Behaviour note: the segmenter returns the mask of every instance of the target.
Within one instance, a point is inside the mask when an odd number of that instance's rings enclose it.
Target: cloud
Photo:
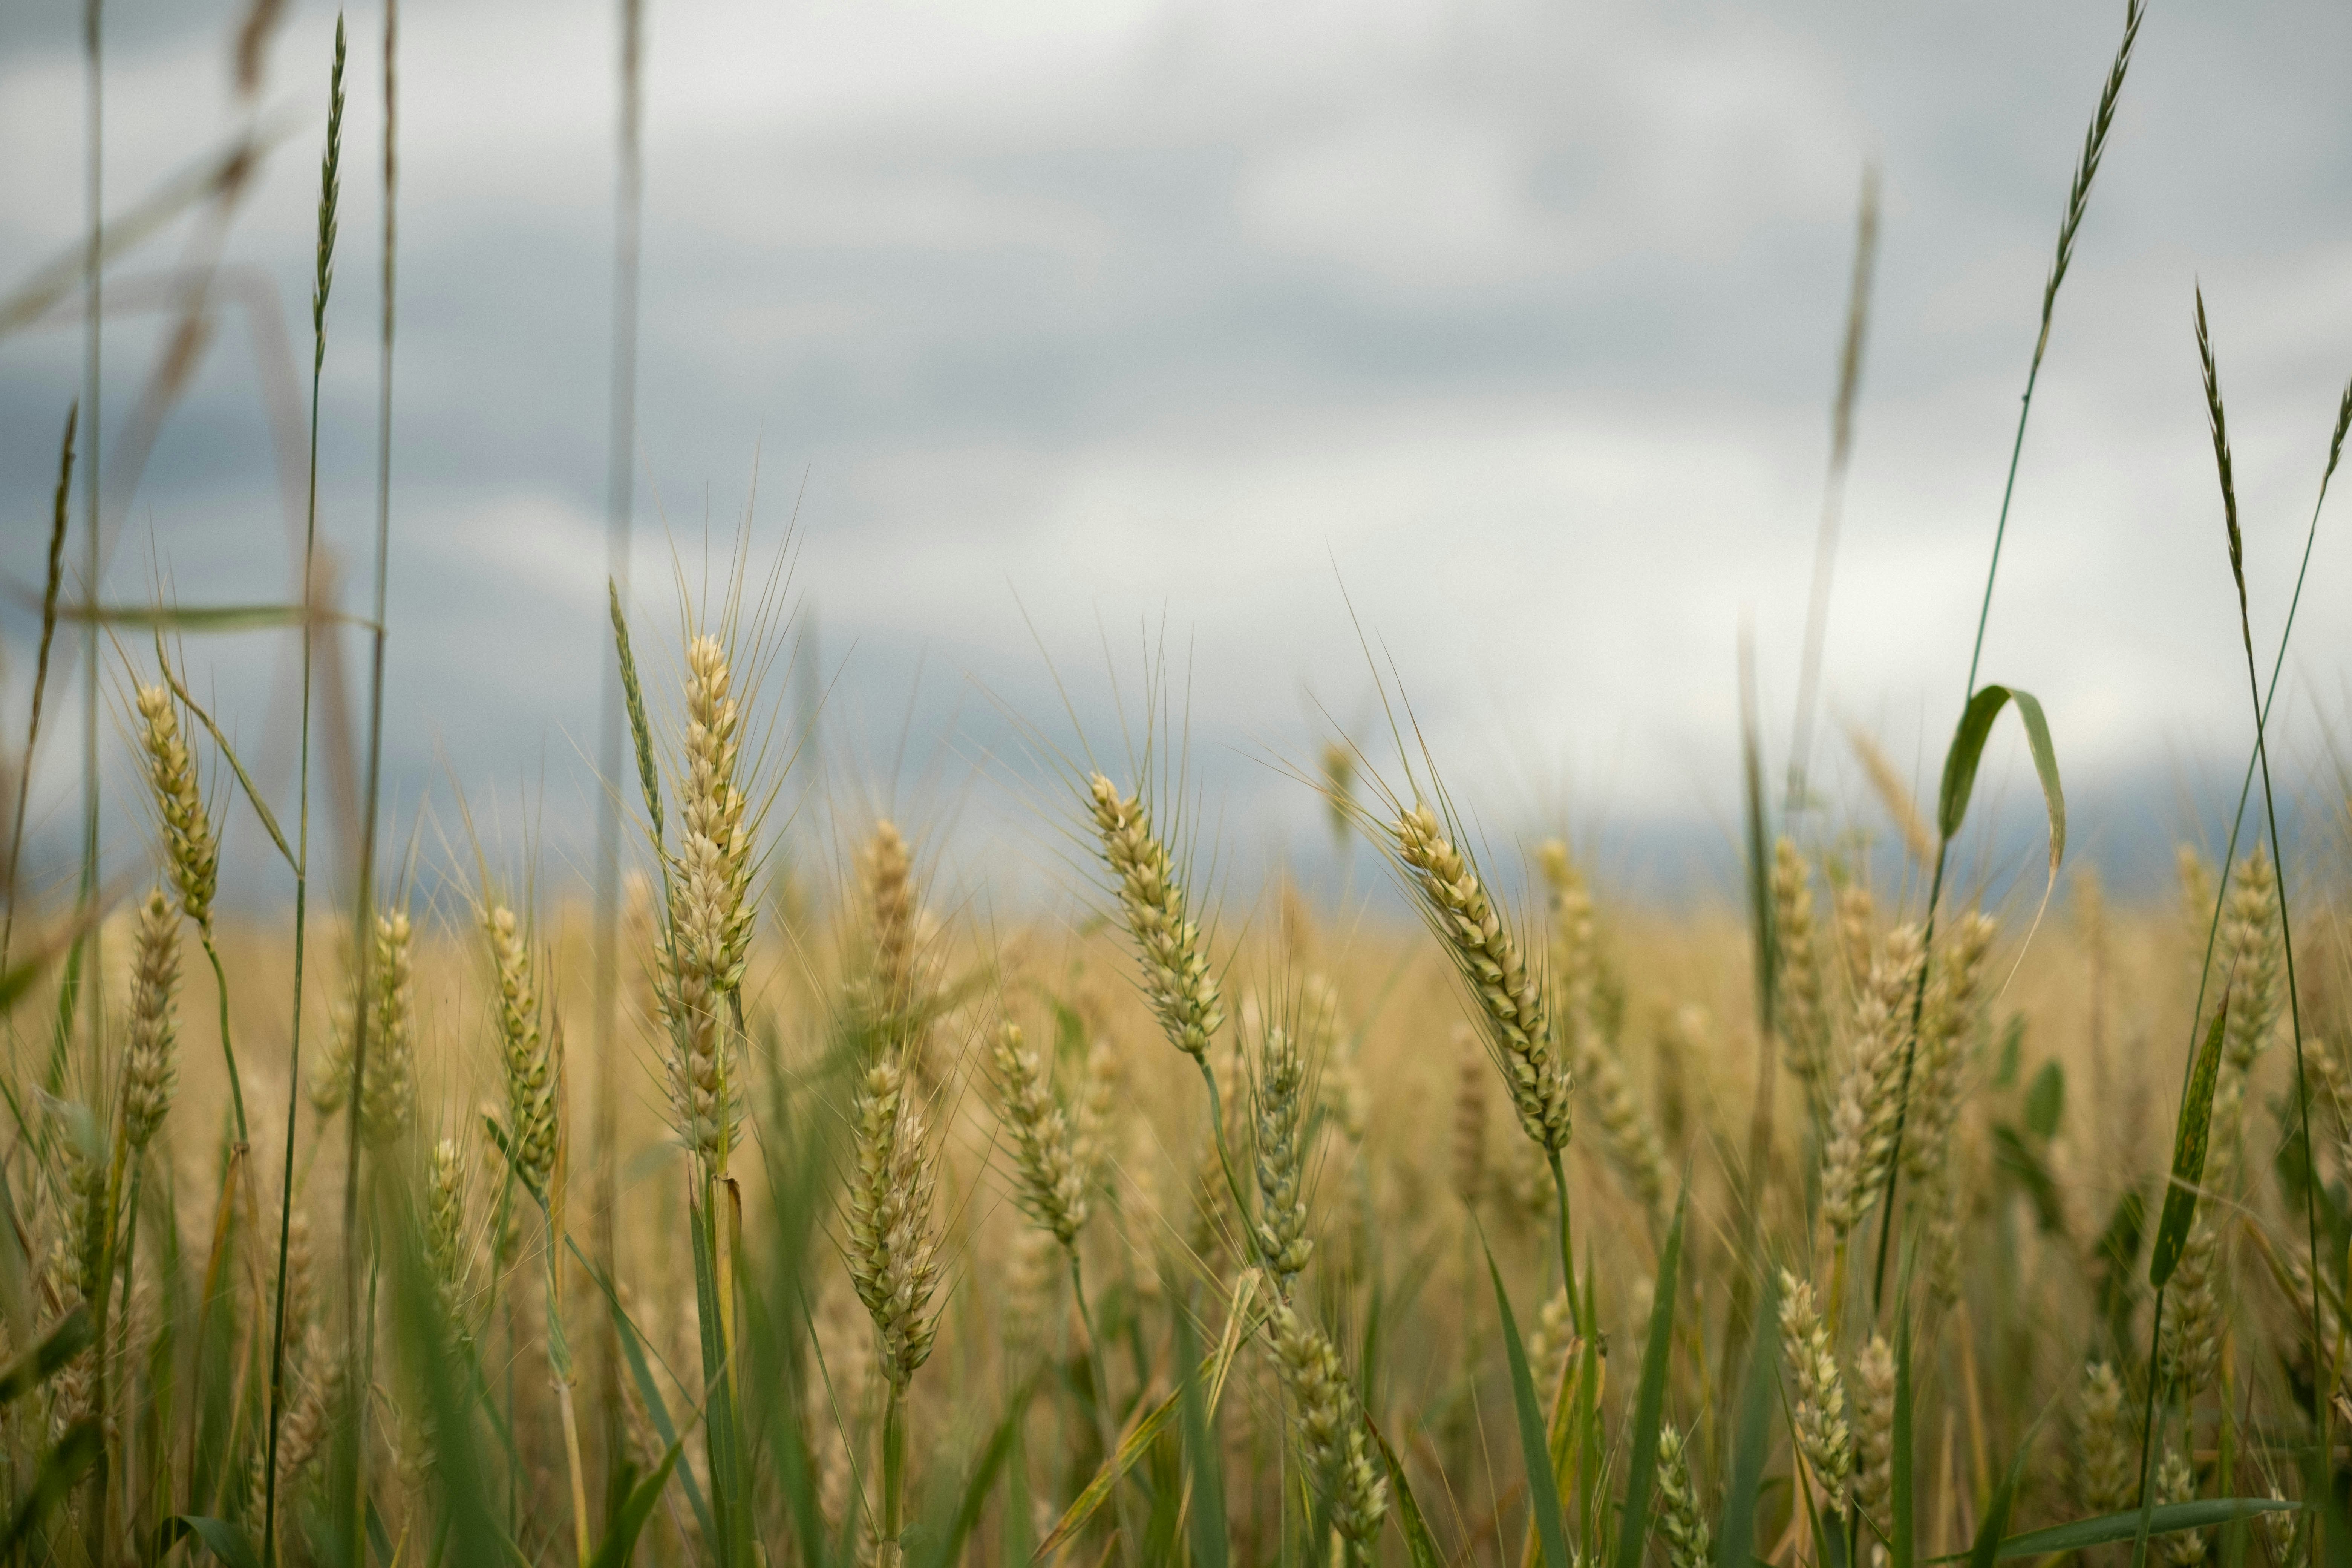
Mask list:
[[[652,8],[638,466],[639,613],[659,624],[677,549],[689,583],[746,519],[766,550],[793,524],[848,728],[888,755],[908,712],[969,728],[922,751],[1000,776],[1015,767],[996,701],[1061,724],[1052,670],[1078,682],[1080,722],[1116,732],[1105,657],[1130,681],[1160,636],[1181,668],[1199,752],[1245,831],[1314,832],[1315,811],[1261,762],[1375,713],[1358,619],[1407,684],[1424,728],[1498,822],[1558,810],[1707,839],[1736,778],[1735,644],[1752,620],[1769,711],[1793,696],[1858,173],[1876,159],[1888,194],[1880,285],[1828,645],[1828,695],[1905,756],[1935,752],[1958,704],[2052,239],[2116,16],[2010,0],[1967,15],[1515,1],[829,3]],[[2352,339],[2350,178],[2326,154],[2352,127],[2326,71],[2352,21],[2311,5],[2152,15],[2053,334],[1988,631],[1986,672],[2040,691],[2084,795],[2140,802],[2244,742],[2242,679],[2186,319],[2191,279],[2206,282],[2236,432],[2258,641],[2275,637]],[[402,798],[547,775],[548,845],[583,844],[603,646],[614,40],[604,11],[412,1],[404,10],[403,204],[388,735]],[[184,594],[278,593],[291,576],[268,442],[241,340],[227,332],[150,465],[110,584],[143,583],[149,530]],[[349,563],[373,549],[377,130],[373,22],[354,16],[342,253],[322,402],[321,537]],[[0,47],[0,278],[72,243],[80,219],[80,62],[54,16]],[[125,201],[230,128],[224,30],[111,5],[108,188]],[[241,216],[233,254],[274,277],[291,338],[303,341],[329,11],[304,6],[275,51],[272,98],[309,116]],[[0,486],[17,517],[38,517],[80,359],[71,327],[0,342]],[[2352,632],[2340,563],[2322,538],[2287,712],[2341,701],[2324,654]],[[221,648],[223,694],[258,732],[284,648]],[[155,329],[109,321],[108,418],[126,408]],[[11,605],[0,626],[21,673],[30,622]],[[167,263],[175,235],[125,267]]]

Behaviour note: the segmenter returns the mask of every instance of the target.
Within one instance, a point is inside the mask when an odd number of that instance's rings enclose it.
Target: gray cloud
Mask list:
[[[653,11],[641,429],[640,615],[659,622],[675,549],[689,580],[747,518],[766,551],[798,517],[796,587],[819,609],[845,776],[880,795],[903,729],[916,735],[908,784],[975,838],[1035,847],[1013,712],[1066,735],[1047,663],[1075,682],[1088,734],[1115,733],[1102,647],[1133,688],[1142,638],[1164,629],[1222,821],[1254,845],[1314,832],[1316,805],[1256,758],[1309,751],[1319,709],[1365,729],[1377,710],[1341,585],[1408,685],[1426,730],[1496,829],[1567,810],[1653,868],[1716,854],[1734,781],[1736,628],[1753,616],[1772,712],[1792,695],[1857,174],[1877,159],[1889,203],[1865,401],[1830,639],[1830,700],[1927,772],[1958,701],[2014,412],[2065,183],[2120,20],[2120,6],[1540,5],[1516,0],[1251,6],[1214,0],[960,7],[907,2],[799,10],[739,4]],[[2191,279],[2205,280],[2232,407],[2260,637],[2273,637],[2352,340],[2345,104],[2332,79],[2352,17],[2310,5],[2167,6],[2152,15],[2054,331],[1988,644],[1987,672],[2035,688],[2050,705],[2088,842],[2138,866],[2188,819],[2169,780],[2208,785],[2249,729],[2187,317]],[[405,7],[403,244],[389,757],[404,801],[440,786],[542,799],[550,853],[583,854],[601,629],[613,41],[602,10],[517,2]],[[150,466],[110,588],[140,591],[152,550],[188,596],[249,597],[291,580],[266,426],[241,340],[227,331]],[[361,560],[372,512],[376,133],[372,19],[356,17],[347,214],[323,417],[322,525],[346,561]],[[79,66],[55,0],[0,46],[0,277],[71,243],[79,216]],[[109,181],[128,196],[232,126],[222,53],[228,20],[112,6]],[[79,353],[68,329],[0,342],[0,479],[15,516],[37,519]],[[300,340],[316,129],[279,152],[232,249],[269,272]],[[2345,567],[2323,540],[2289,709],[2300,725],[2339,709]],[[307,7],[278,43],[271,92],[316,117],[331,13]],[[224,705],[265,730],[270,651],[211,645]],[[110,326],[110,407],[125,407],[152,327]],[[29,622],[6,612],[16,723]]]

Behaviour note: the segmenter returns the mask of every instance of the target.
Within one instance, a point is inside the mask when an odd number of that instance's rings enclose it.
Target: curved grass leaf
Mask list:
[[[108,218],[102,227],[100,249],[100,261],[112,259],[144,241],[191,205],[216,195],[236,181],[243,180],[260,155],[296,127],[286,120],[259,133],[242,133],[206,159],[182,171],[127,209]],[[25,329],[79,288],[89,262],[89,245],[77,241],[25,277],[13,292],[0,300],[0,338]]]
[[[2137,1531],[2141,1516],[2137,1509],[2013,1535],[1997,1543],[1997,1561],[2068,1553],[2132,1539]],[[2206,1499],[2159,1506],[2151,1512],[2150,1536],[2215,1526],[2266,1513],[2302,1510],[2302,1503],[2271,1499]],[[1963,1554],[1957,1553],[1928,1560],[1932,1563],[1957,1563]]]
[[[592,1563],[592,1568],[625,1568],[632,1561],[635,1544],[683,1453],[683,1438],[672,1439],[656,1468],[632,1486],[615,1511],[613,1521]]]
[[[306,618],[305,605],[299,603],[217,605],[61,605],[58,611],[59,620],[94,623],[107,626],[202,634],[227,633],[300,626]],[[367,630],[375,630],[373,620],[344,613],[314,608],[306,617],[316,624],[350,626]]]
[[[2231,997],[2226,989],[2198,1055],[2184,1100],[2177,1133],[2172,1172],[2153,1249],[2149,1277],[2150,1286],[2162,1290],[2185,1254],[2205,1166],[2213,1102]]]
[[[95,1334],[87,1305],[76,1306],[38,1345],[19,1358],[0,1375],[0,1407],[4,1407],[42,1384],[91,1342]]]
[[[1616,1568],[1641,1568],[1647,1542],[1651,1496],[1654,1486],[1658,1441],[1678,1295],[1677,1279],[1687,1199],[1686,1183],[1662,1249],[1631,1435],[1626,1485],[1617,1542]]]
[[[612,1286],[567,1233],[564,1243],[583,1270],[604,1295],[629,1372],[657,1436],[667,1444],[677,1445],[681,1442],[647,1362],[642,1334],[623,1307]],[[676,1471],[706,1538],[710,1538],[715,1529],[707,1500],[690,1466]]]
[[[69,1428],[40,1463],[31,1485],[12,1519],[6,1537],[0,1541],[0,1555],[15,1554],[100,1457],[102,1445],[100,1429],[96,1418],[87,1418]]]
[[[2066,837],[2066,811],[2053,746],[2045,716],[2037,698],[2021,689],[1990,684],[1978,690],[1968,704],[1948,754],[1938,798],[1937,828],[1946,842],[1957,837],[1965,817],[1982,753],[1993,724],[2002,708],[2013,702],[2023,725],[2044,799],[2050,834],[2049,874],[2053,883],[2063,858]]]
[[[1398,1508],[1398,1522],[1413,1568],[1444,1568],[1446,1560],[1437,1545],[1412,1489],[1402,1460],[1367,1411],[1362,1418],[1381,1457]],[[1223,1545],[1220,1542],[1218,1561],[1222,1562]]]
[[[1549,1458],[1545,1426],[1521,1337],[1490,1248],[1486,1253],[1502,1325],[1528,1482],[1528,1500],[1536,1531],[1541,1543],[1545,1568],[1570,1568],[1563,1514]]]
[[[1033,1388],[1025,1384],[1015,1391],[1005,1415],[1000,1420],[961,1495],[957,1511],[938,1542],[924,1555],[925,1568],[949,1568],[960,1559],[964,1544],[978,1523],[989,1494],[1012,1448],[1017,1428],[1029,1407]]]
[[[1755,1335],[1731,1447],[1717,1544],[1717,1568],[1751,1568],[1756,1510],[1772,1438],[1771,1420],[1777,1381],[1777,1339],[1769,1330]],[[1778,1321],[1778,1279],[1770,1269],[1764,1270],[1755,1321],[1767,1326]]]
[[[201,721],[225,759],[228,762],[249,803],[289,866],[299,868],[299,861],[273,814],[226,737],[207,711],[197,704],[167,662],[161,663],[162,673],[178,702]],[[157,647],[160,660],[164,646],[158,631]]]
[[[194,1536],[213,1556],[232,1568],[259,1568],[259,1555],[244,1528],[231,1521],[216,1518],[178,1514],[166,1521],[158,1532],[157,1544],[159,1556],[183,1538]]]
[[[1196,1376],[1188,1375],[1180,1389],[1183,1460],[1191,1491],[1187,1512],[1192,1561],[1197,1568],[1226,1568],[1229,1552],[1229,1527],[1223,1493],[1223,1453],[1213,1432]],[[1200,1358],[1190,1311],[1180,1310],[1173,1314],[1178,1365],[1191,1367]]]
[[[1108,1500],[1119,1479],[1140,1459],[1177,1415],[1183,1398],[1181,1385],[1135,1423],[1037,1549],[1034,1561],[1045,1561],[1060,1550]],[[1230,1366],[1252,1321],[1249,1310],[1262,1276],[1258,1269],[1246,1269],[1236,1282],[1234,1307],[1219,1346],[1192,1373],[1208,1379],[1207,1411],[1216,1410]]]
[[[2051,1409],[2056,1408],[2054,1400],[2035,1421],[2020,1441],[2016,1454],[1989,1503],[1969,1557],[1971,1568],[1989,1568],[2002,1554],[2003,1532],[2007,1530],[2020,1481],[2024,1475],[2037,1436]]]

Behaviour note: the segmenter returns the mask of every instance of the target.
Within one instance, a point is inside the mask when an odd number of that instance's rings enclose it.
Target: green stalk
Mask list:
[[[593,951],[594,960],[593,1020],[597,1071],[593,1116],[595,1161],[593,1238],[598,1268],[608,1278],[617,1278],[618,1083],[617,1075],[621,809],[618,793],[625,720],[615,667],[603,667],[597,768],[607,787],[598,794]],[[621,0],[620,117],[616,181],[613,370],[608,463],[607,575],[614,585],[628,580],[633,508],[635,396],[639,244],[642,205],[642,0]],[[625,1435],[618,1327],[607,1321],[597,1329],[597,1393],[608,1479],[616,1479]],[[607,1513],[619,1500],[608,1494]]]
[[[2262,688],[2252,640],[2242,550],[2225,419],[2200,289],[2197,292],[2196,324],[2219,478],[2223,496],[2230,560],[2241,613],[2242,638],[2256,727],[2254,751],[2261,773],[2265,816],[2271,841],[2295,1059],[2300,1141],[2305,1178],[2303,1183],[2310,1266],[2310,1329],[2314,1373],[2325,1364],[2318,1276],[2320,1254],[2316,1216],[2317,1168],[2310,1135],[2310,1101],[2284,853],[2267,756],[2266,730],[2268,701]],[[2314,1403],[2321,1454],[2331,1454],[2329,1401],[2315,1391]],[[2324,1512],[2314,1517],[2311,1541],[2316,1564],[2325,1528]],[[2328,477],[2339,453],[2345,416],[2340,415]],[[2347,390],[2346,412],[2352,415],[2352,390]]]
[[[237,1141],[242,1143],[249,1142],[240,1076],[231,1041],[227,989],[223,967],[209,924],[199,926],[200,941],[215,976],[218,1011],[218,1028],[229,1080]]]
[[[397,95],[398,0],[385,0],[383,58],[383,113],[382,294],[381,301],[375,563],[370,686],[369,731],[355,895],[355,927],[361,933],[356,977],[364,996],[371,944],[364,937],[375,900],[376,824],[380,807],[383,715],[387,608],[390,477],[396,281]],[[352,1089],[348,1098],[344,1218],[346,1307],[368,1363],[373,1361],[373,1272],[366,1318],[358,1318],[356,1259],[360,1170],[360,1109],[369,1041],[367,1007],[356,1008],[352,1058]],[[349,1410],[341,1467],[346,1507],[338,1521],[346,1528],[345,1562],[362,1562],[367,1496],[361,1480],[369,1391],[364,1384],[348,1388]],[[323,351],[323,319],[319,341]]]
[[[1574,1268],[1569,1190],[1560,1150],[1547,1150],[1548,1159],[1555,1187],[1559,1215],[1558,1239],[1563,1282],[1570,1304],[1572,1328],[1580,1338],[1586,1336],[1587,1328],[1580,1298]]]
[[[1079,1255],[1075,1243],[1066,1245],[1074,1297],[1087,1339],[1097,1426],[1106,1466],[1113,1462],[1118,1450],[1118,1426],[1111,1411],[1108,1377],[1099,1335],[1085,1292]],[[1115,1550],[1122,1565],[1129,1561],[1129,1540],[1123,1496],[1115,1509]]]
[[[306,954],[310,736],[317,612],[316,552],[320,395],[326,346],[325,319],[333,279],[346,38],[340,15],[336,31],[315,258],[313,304],[314,351],[310,419],[306,530],[303,559],[300,713],[298,749],[298,812],[289,1087],[268,1383],[267,1399],[262,1566],[275,1568],[277,1539],[277,1500],[280,1422],[284,1404],[285,1296],[300,1091],[299,1066]],[[355,944],[360,976],[354,1032],[363,1042],[367,1019],[364,973],[371,947],[363,923]],[[356,1282],[346,1215],[346,1298],[348,1320],[356,1328]],[[361,1066],[355,1058],[352,1068],[352,1142],[357,1142],[356,1112]]]
[[[2052,268],[2046,281],[2039,331],[2021,404],[1964,693],[1963,712],[1974,700],[1993,595],[2036,384],[2050,338],[2055,299],[2071,262],[2072,253],[2145,13],[2145,0],[2128,0],[2124,35],[2105,81],[2076,170]],[[1873,1290],[1874,1306],[1883,1300],[1890,1243],[1896,1222],[1895,1206],[1916,1044],[1932,963],[1937,903],[1948,858],[1949,837],[1940,835],[1924,926],[1921,965],[1906,1039],[1892,1148],[1882,1201],[1882,1217]]]
[[[69,513],[68,503],[79,411],[79,402],[70,405],[61,444],[59,473],[54,497],[52,527],[48,545],[27,737],[21,759],[23,772],[14,807],[7,855],[4,909],[0,909],[0,972],[5,971],[12,944],[17,885],[33,759],[38,737],[63,577],[63,552]]]
[[[903,1497],[905,1479],[905,1453],[904,1384],[894,1379],[888,1383],[883,1426],[882,1507],[876,1560],[880,1568],[898,1568],[904,1562],[898,1541],[903,1529]]]
[[[1213,1136],[1226,1184],[1234,1200],[1245,1250],[1253,1265],[1261,1262],[1255,1230],[1249,1220],[1251,1206],[1237,1179],[1228,1148],[1218,1083],[1204,1052],[1194,1058],[1201,1070],[1208,1092]]]

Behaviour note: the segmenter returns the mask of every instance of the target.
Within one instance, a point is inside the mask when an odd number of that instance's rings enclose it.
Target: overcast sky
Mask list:
[[[675,624],[674,558],[698,584],[706,535],[767,566],[798,516],[792,593],[820,626],[836,800],[877,799],[941,837],[951,821],[1035,864],[1053,853],[1020,726],[1071,743],[1057,675],[1090,742],[1115,755],[1114,675],[1130,697],[1164,647],[1210,815],[1229,845],[1317,844],[1319,807],[1268,763],[1313,756],[1328,721],[1376,744],[1378,704],[1350,608],[1405,689],[1457,793],[1497,837],[1562,819],[1631,875],[1726,866],[1737,784],[1738,626],[1752,616],[1776,769],[1794,696],[1861,170],[1884,170],[1879,281],[1828,641],[1823,766],[1837,799],[1877,821],[1835,724],[1867,724],[1927,789],[1958,703],[2017,405],[2067,183],[2123,21],[2116,0],[1999,0],[1962,6],[1492,0],[825,0],[650,4],[636,581],[641,640]],[[2257,647],[2273,647],[2352,348],[2352,8],[2159,0],[2149,16],[2053,328],[1983,667],[2043,697],[2089,853],[2147,865],[2252,740],[2190,324],[2191,284],[2203,279],[2231,407]],[[401,824],[457,791],[568,876],[584,858],[603,641],[616,27],[610,5],[408,0],[402,12],[401,247],[386,754]],[[105,594],[141,597],[162,570],[188,601],[248,601],[291,591],[290,530],[249,321],[230,309],[130,505]],[[381,16],[354,11],[341,246],[321,414],[321,523],[362,605],[373,524]],[[237,5],[120,0],[107,6],[106,189],[118,212],[241,124],[226,63]],[[0,26],[0,288],[74,242],[84,216],[79,5],[16,0]],[[332,11],[303,5],[275,37],[264,101],[290,125],[229,243],[307,372],[309,268]],[[21,734],[56,433],[81,375],[71,311],[0,343],[7,726]],[[2323,531],[2282,701],[2281,758],[2314,802],[2352,619],[2352,550]],[[291,773],[283,635],[195,645],[195,668],[280,790]],[[107,323],[105,421],[111,441],[159,342],[152,317]],[[71,826],[72,704],[46,740],[37,826]],[[2000,741],[1987,775],[2028,853],[2036,815],[2021,747]],[[122,297],[181,253],[176,228],[115,264]]]

